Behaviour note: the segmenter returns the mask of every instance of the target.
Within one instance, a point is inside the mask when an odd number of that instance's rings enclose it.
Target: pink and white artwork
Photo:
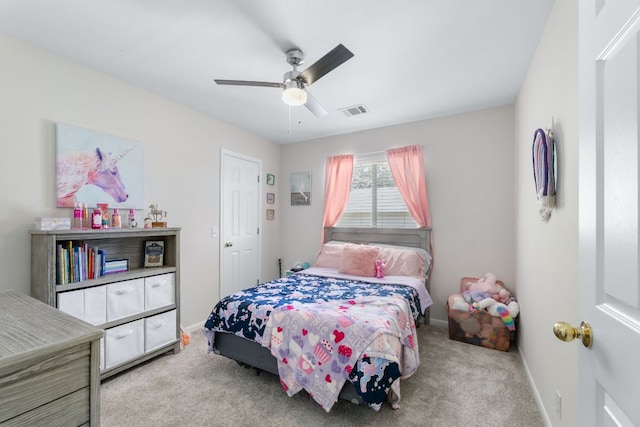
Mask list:
[[[84,203],[91,207],[95,207],[97,203],[108,203],[110,208],[125,208],[144,209],[144,147],[140,143],[122,138],[58,122],[56,129],[56,163],[57,207],[73,207],[75,202]]]

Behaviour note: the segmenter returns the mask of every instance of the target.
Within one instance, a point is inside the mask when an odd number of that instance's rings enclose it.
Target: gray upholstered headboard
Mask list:
[[[388,244],[412,247],[418,247],[430,252],[430,235],[431,229],[427,228],[364,228],[348,227],[326,227],[324,231],[325,242],[333,240],[357,243],[371,243]]]

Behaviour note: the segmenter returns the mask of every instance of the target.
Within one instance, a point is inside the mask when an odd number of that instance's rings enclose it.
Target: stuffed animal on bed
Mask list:
[[[385,266],[385,260],[381,259],[377,259],[375,262],[375,277],[378,278],[384,278],[386,264]]]
[[[519,315],[519,306],[517,301],[513,300],[507,305],[492,298],[487,298],[481,301],[472,303],[472,308],[477,311],[485,309],[490,314],[493,316],[500,317],[510,331],[515,331],[515,324],[514,319]]]

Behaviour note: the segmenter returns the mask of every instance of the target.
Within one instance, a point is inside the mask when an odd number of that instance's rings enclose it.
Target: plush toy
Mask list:
[[[462,293],[462,298],[467,302],[465,303],[471,304],[475,302],[479,302],[487,298],[492,298],[491,294],[484,292],[475,291],[471,291],[467,290]]]
[[[495,274],[491,273],[485,273],[484,277],[480,278],[475,282],[469,282],[467,285],[467,290],[474,292],[484,292],[492,294],[497,294],[502,287],[497,283],[497,279]]]
[[[493,294],[492,297],[493,298],[498,301],[502,303],[507,304],[510,299],[511,299],[511,295],[510,291],[505,288],[503,288],[499,290],[497,294]]]
[[[497,282],[496,274],[486,272],[484,277],[479,279],[475,282],[471,282],[467,284],[467,290],[473,292],[481,292],[491,294],[492,298],[499,302],[506,303],[511,296],[511,293]]]
[[[470,305],[461,295],[455,294],[449,297],[449,307],[452,309],[460,311],[466,312],[470,311]]]
[[[385,261],[382,259],[377,259],[375,262],[375,277],[380,278],[384,278],[385,266]]]
[[[507,305],[492,298],[486,298],[486,299],[472,304],[472,308],[477,311],[484,309],[493,316],[501,317],[502,320],[510,331],[515,331],[515,326],[514,319],[519,313],[519,306],[517,301],[513,300]]]

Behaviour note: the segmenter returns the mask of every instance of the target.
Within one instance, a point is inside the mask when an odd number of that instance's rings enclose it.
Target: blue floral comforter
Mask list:
[[[337,277],[326,277],[310,274],[298,273],[286,278],[279,279],[250,288],[223,298],[213,309],[205,324],[203,331],[209,342],[209,351],[213,351],[215,332],[227,332],[249,339],[269,348],[278,361],[283,388],[291,395],[291,380],[283,382],[281,367],[287,364],[294,354],[289,351],[299,349],[295,342],[302,344],[301,338],[320,337],[311,344],[325,343],[324,350],[331,348],[336,362],[343,361],[345,348],[336,343],[335,333],[348,335],[345,341],[362,341],[360,336],[348,337],[355,329],[346,327],[362,318],[360,332],[366,320],[390,315],[388,307],[402,305],[406,307],[403,314],[398,308],[399,322],[400,328],[379,328],[379,333],[371,333],[362,347],[354,347],[355,354],[348,358],[349,364],[339,372],[333,371],[330,359],[322,366],[325,354],[302,346],[295,360],[301,362],[288,373],[290,378],[298,378],[296,385],[306,389],[313,398],[315,392],[305,385],[313,378],[345,379],[353,382],[356,390],[367,404],[377,411],[387,396],[392,396],[392,404],[396,407],[399,396],[399,378],[407,377],[418,367],[419,359],[405,367],[400,365],[401,360],[412,360],[402,353],[404,348],[409,349],[417,357],[417,340],[415,336],[415,323],[419,315],[427,308],[420,305],[432,303],[422,301],[417,289],[403,284],[383,283],[373,283]],[[282,314],[295,308],[308,307],[303,312],[318,314],[318,311],[336,310],[335,319],[325,318],[332,313],[322,313],[326,320],[311,319],[305,324],[295,323],[295,328],[301,331],[289,335],[289,345],[273,345],[272,327],[282,327]],[[336,399],[324,397],[320,404],[328,411],[337,399],[340,387],[332,387],[337,388]],[[272,313],[279,313],[278,319],[280,323],[267,326]],[[366,304],[369,313],[353,311],[358,306],[361,311]],[[344,315],[351,316],[352,322],[346,322]],[[287,325],[294,325],[293,320],[287,320]],[[334,326],[327,324],[336,321]]]

